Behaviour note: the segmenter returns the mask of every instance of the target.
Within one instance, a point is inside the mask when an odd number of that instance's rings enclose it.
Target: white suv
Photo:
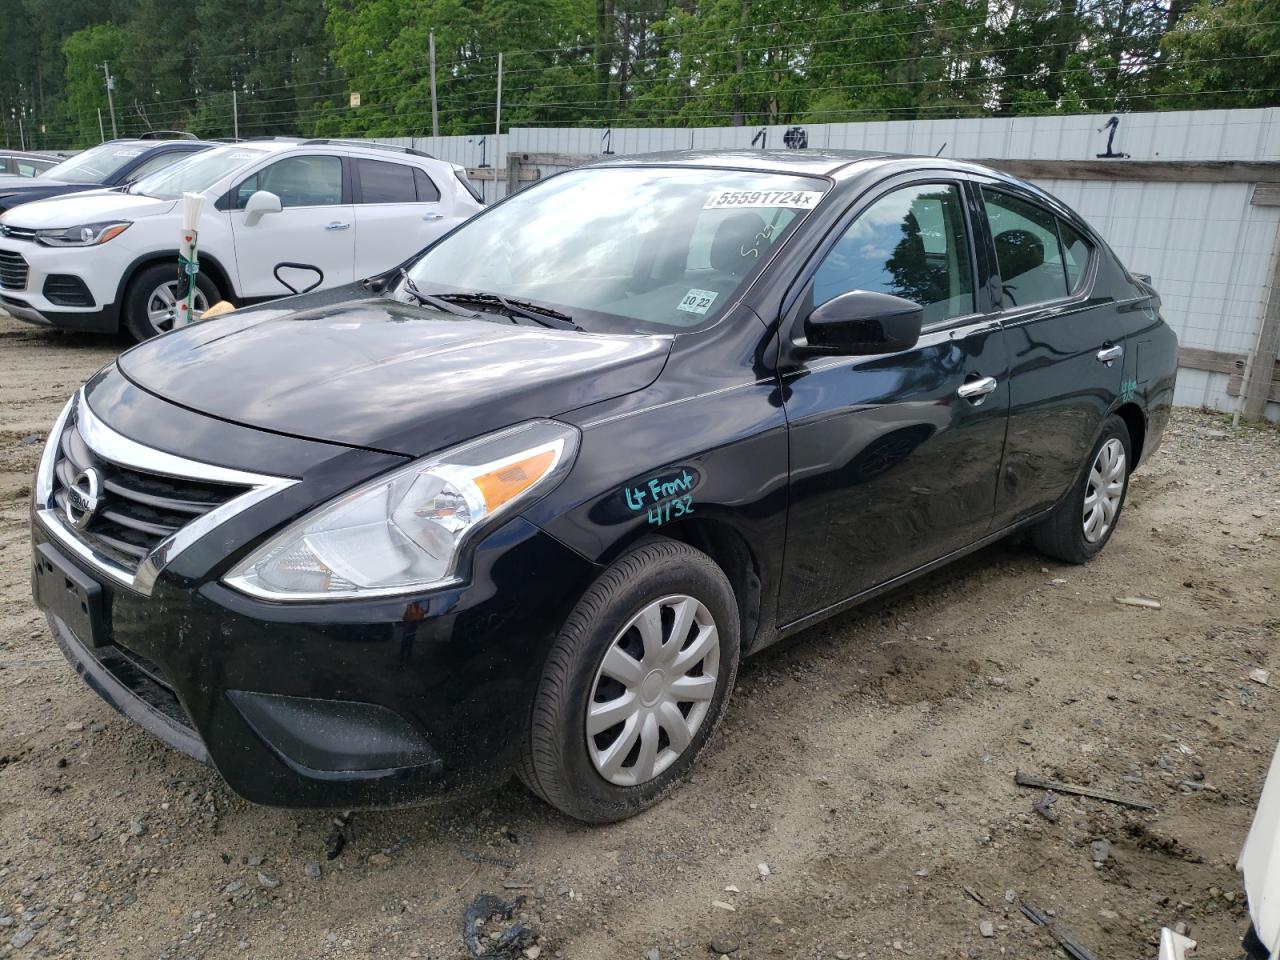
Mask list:
[[[222,298],[242,305],[307,289],[335,287],[382,273],[402,262],[481,209],[483,202],[462,167],[407,148],[332,140],[271,139],[245,142],[209,150],[119,190],[98,190],[28,203],[0,216],[0,307],[19,319],[68,329],[113,332],[123,327],[141,340],[173,326],[182,193],[199,192],[207,198],[198,229],[199,272],[195,314]]]

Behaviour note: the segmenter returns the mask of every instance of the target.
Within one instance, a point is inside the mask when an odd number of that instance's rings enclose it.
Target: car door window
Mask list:
[[[413,203],[417,200],[413,168],[403,164],[357,158],[356,165],[360,181],[362,202],[368,204],[401,203]]]
[[[306,155],[286,158],[269,165],[240,183],[235,192],[236,208],[242,209],[250,196],[259,190],[265,190],[279,197],[282,207],[323,206],[342,204],[342,168],[340,157],[328,155]]]
[[[1067,279],[1058,239],[1056,216],[1014,195],[983,186],[982,191],[988,220],[995,248],[1006,306],[1021,307],[1065,297],[1068,293]]]
[[[1058,220],[1068,284],[1071,293],[1077,293],[1083,283],[1092,255],[1092,246],[1082,234],[1063,221]]]
[[[438,202],[440,198],[440,191],[433,181],[425,172],[418,168],[413,168],[413,174],[416,187],[417,201],[422,202]]]
[[[18,175],[26,177],[35,177],[39,171],[35,164],[28,161],[20,160],[16,161]]]
[[[914,301],[924,307],[924,323],[934,323],[975,312],[971,254],[960,190],[957,185],[932,183],[901,188],[878,199],[848,227],[819,266],[813,280],[813,301],[816,306],[853,289],[884,293]]]

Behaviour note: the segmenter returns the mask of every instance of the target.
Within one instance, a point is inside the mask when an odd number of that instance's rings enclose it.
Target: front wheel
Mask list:
[[[1045,520],[1031,530],[1035,547],[1050,557],[1076,564],[1085,563],[1101,551],[1115,530],[1124,505],[1132,459],[1130,434],[1125,420],[1113,414],[1107,420],[1089,456],[1088,466],[1072,491]]]
[[[179,284],[176,264],[154,264],[141,270],[129,284],[123,303],[125,324],[131,334],[140,342],[173,329],[178,312],[177,295]],[[193,309],[193,319],[200,317],[209,306],[221,298],[215,283],[203,272],[196,275],[196,287]]]
[[[592,823],[612,822],[635,815],[660,800],[689,768],[713,733],[729,697],[739,658],[739,617],[734,593],[722,570],[706,554],[677,541],[653,540],[637,547],[614,563],[585,593],[563,627],[549,655],[536,696],[520,770],[521,779],[547,802],[573,817]]]

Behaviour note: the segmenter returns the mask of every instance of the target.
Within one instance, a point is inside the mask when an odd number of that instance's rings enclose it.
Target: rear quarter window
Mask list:
[[[1079,292],[1083,285],[1093,253],[1093,247],[1083,235],[1064,221],[1058,220],[1063,250],[1063,255],[1069,289],[1072,294]]]

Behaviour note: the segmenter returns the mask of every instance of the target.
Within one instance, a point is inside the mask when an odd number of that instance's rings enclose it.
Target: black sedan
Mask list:
[[[214,764],[235,791],[255,802],[298,806],[391,804],[499,783],[516,772],[533,791],[568,814],[594,823],[625,818],[656,802],[690,767],[722,717],[742,657],[1018,530],[1059,561],[1088,562],[1116,531],[1131,472],[1158,446],[1173,396],[1177,346],[1151,285],[1130,273],[1083,220],[1044,191],[980,166],[931,158],[790,151],[685,153],[613,160],[546,179],[465,222],[398,272],[342,288],[239,311],[139,345],[99,372],[67,405],[42,456],[33,496],[34,592],[62,649],[88,683],[117,708],[178,749]]]
[[[0,213],[24,203],[90,190],[126,185],[194,154],[220,144],[187,139],[168,140],[139,139],[110,141],[76,154],[49,168],[34,178],[26,176],[0,176]]]

